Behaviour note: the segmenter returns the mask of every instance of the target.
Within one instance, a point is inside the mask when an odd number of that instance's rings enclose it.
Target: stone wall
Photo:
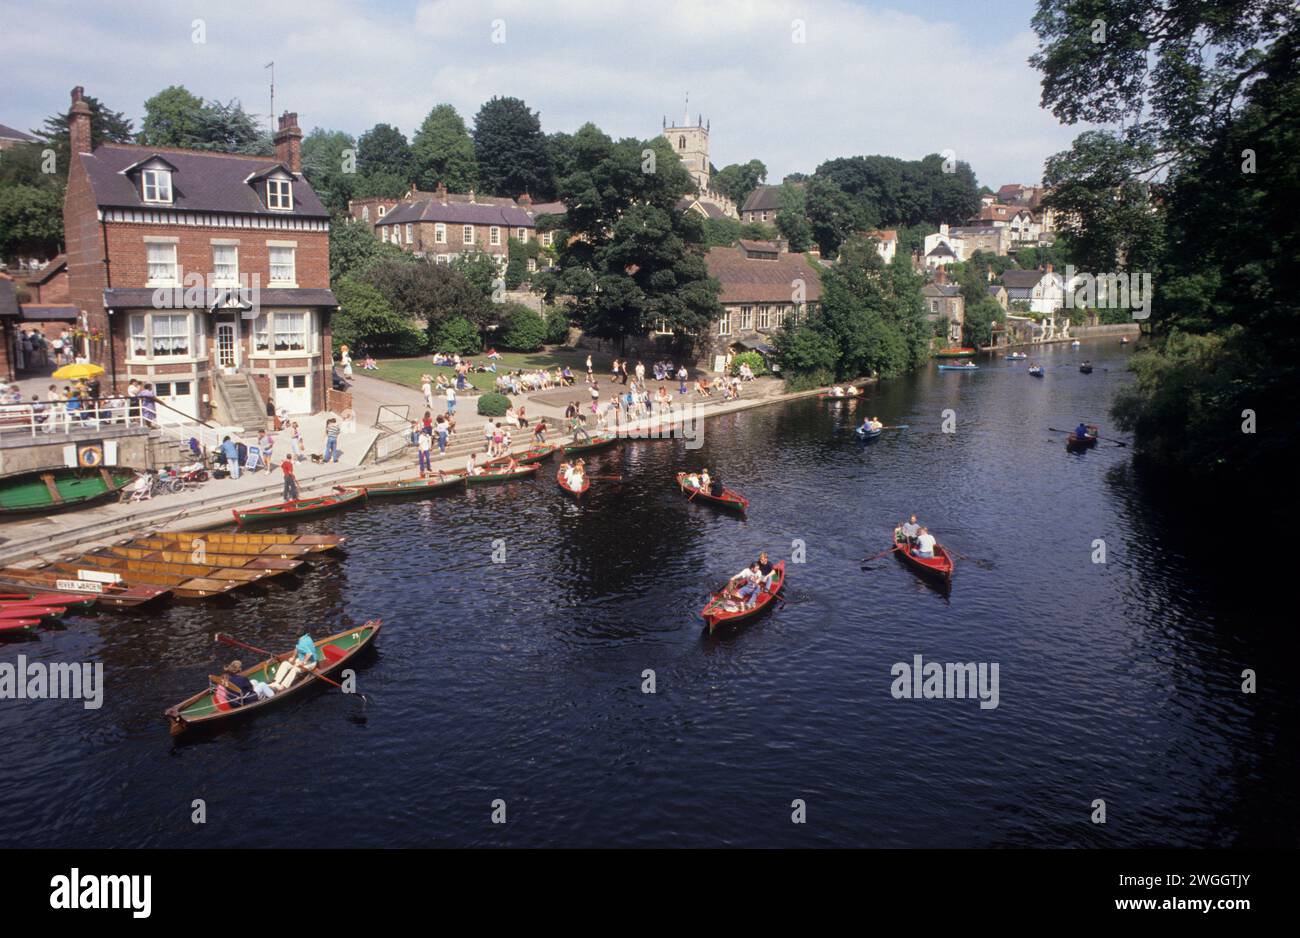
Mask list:
[[[95,437],[80,436],[74,439],[60,434],[53,434],[48,437],[39,436],[33,441],[7,442],[0,449],[0,475],[4,475],[65,465],[64,447],[99,439]],[[150,438],[147,431],[140,430],[124,432],[119,431],[103,436],[105,441],[111,440],[117,444],[117,457],[114,464],[137,469],[151,468]]]

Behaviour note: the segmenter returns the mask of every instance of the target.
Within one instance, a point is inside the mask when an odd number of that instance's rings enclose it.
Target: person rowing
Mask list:
[[[709,494],[713,497],[718,498],[722,498],[725,492],[725,489],[719,477],[713,476],[709,484]]]
[[[920,533],[916,540],[916,546],[913,552],[913,556],[925,558],[935,558],[935,549],[937,542],[935,537],[929,533],[927,528],[923,526],[920,529]]]
[[[291,657],[280,664],[269,687],[277,693],[290,687],[300,672],[314,670],[320,662],[319,654],[310,635],[305,633],[299,638]]]
[[[845,394],[850,397],[857,396],[860,392],[856,386],[851,385],[847,387]]]
[[[699,489],[700,485],[700,478],[698,474],[692,472],[687,474],[684,480],[686,487],[693,489]]]
[[[1075,435],[1077,439],[1081,441],[1087,438],[1089,434],[1088,431],[1088,427],[1081,421],[1075,429]]]
[[[922,529],[918,523],[916,514],[912,514],[909,520],[900,525],[896,532],[902,536],[900,541],[913,545],[917,543],[917,539]]]
[[[835,397],[842,397],[846,395],[843,387],[836,385],[830,391],[830,396]]]
[[[707,490],[711,488],[711,477],[708,469],[704,468],[699,476],[698,487],[702,489]]]
[[[724,592],[724,598],[739,603],[742,609],[752,607],[755,603],[765,580],[760,572],[758,560],[754,562],[729,580]]]

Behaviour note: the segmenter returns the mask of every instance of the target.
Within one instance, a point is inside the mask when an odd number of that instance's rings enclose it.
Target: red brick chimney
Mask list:
[[[944,265],[937,265],[935,271],[934,282],[937,284],[944,284],[946,281],[946,270]]]
[[[525,192],[518,197],[517,202],[520,207],[527,211],[531,208],[532,202],[529,193]]]
[[[90,107],[84,99],[84,88],[76,85],[71,92],[71,109],[69,122],[71,154],[88,153],[92,152],[91,112]]]
[[[301,142],[303,135],[298,125],[297,113],[285,112],[279,119],[279,128],[273,138],[277,160],[287,166],[293,173],[301,173]]]
[[[448,192],[443,182],[439,181],[436,187],[435,194],[436,198],[442,205],[446,205],[448,201]]]

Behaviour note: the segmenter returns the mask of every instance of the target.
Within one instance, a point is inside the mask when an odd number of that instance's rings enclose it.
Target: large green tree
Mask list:
[[[144,102],[145,117],[136,141],[147,146],[172,147],[258,154],[267,154],[272,149],[268,137],[236,99],[226,103],[205,100],[195,95],[183,86],[173,85],[157,93]]]
[[[833,180],[824,176],[816,176],[806,184],[805,203],[812,239],[818,244],[823,257],[834,258],[841,244],[852,232],[870,227],[874,221],[865,214],[860,204],[853,199]]]
[[[478,186],[478,171],[474,143],[463,120],[451,104],[439,104],[432,108],[414,135],[411,146],[413,171],[416,184],[421,190],[432,191],[440,182],[451,192],[464,193]]]
[[[364,179],[382,179],[386,187],[381,191],[368,193],[375,195],[388,195],[399,180],[404,192],[413,178],[413,159],[410,145],[399,129],[386,123],[380,123],[363,133],[357,144],[357,170]]]
[[[665,139],[615,141],[591,126],[575,134],[573,172],[559,183],[560,194],[567,207],[566,229],[575,236],[562,248],[557,272],[539,272],[533,283],[552,300],[558,292],[571,297],[575,314],[589,333],[619,341],[629,336],[645,334],[650,328],[666,328],[682,339],[706,329],[722,311],[717,299],[719,284],[709,277],[704,258],[704,228],[698,213],[678,211],[676,202],[694,189],[693,181]]]
[[[132,123],[122,112],[113,110],[93,96],[85,95],[83,99],[89,108],[91,117],[91,140],[92,148],[106,142],[129,143],[134,142]],[[60,180],[66,180],[68,168],[71,108],[66,111],[47,117],[41,128],[32,131],[40,139],[42,146],[55,150],[55,170]]]
[[[351,135],[341,131],[332,131],[317,127],[302,140],[302,162],[304,175],[331,214],[340,220],[347,214],[347,202],[354,197],[358,178],[356,170],[356,145]]]
[[[752,159],[743,164],[729,164],[712,175],[712,186],[730,198],[738,208],[743,205],[747,197],[761,184],[767,179],[767,167],[759,159]]]
[[[482,105],[476,116],[473,137],[480,182],[486,193],[495,196],[516,197],[524,193],[544,198],[554,191],[555,184],[547,139],[542,131],[539,116],[517,97],[494,97]]]

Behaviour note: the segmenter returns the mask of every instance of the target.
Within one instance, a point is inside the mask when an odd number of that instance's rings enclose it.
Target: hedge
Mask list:
[[[477,411],[479,415],[490,417],[497,417],[504,416],[507,410],[511,405],[509,398],[504,395],[494,392],[488,392],[479,396],[477,400]]]
[[[766,375],[768,370],[765,358],[759,353],[755,351],[746,351],[734,355],[730,367],[730,373],[734,376],[739,375],[741,364],[748,364],[755,376]]]

